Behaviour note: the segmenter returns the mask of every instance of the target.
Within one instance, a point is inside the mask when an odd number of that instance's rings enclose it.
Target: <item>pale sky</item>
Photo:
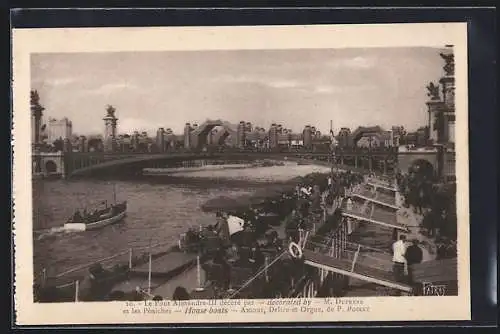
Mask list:
[[[331,119],[336,132],[343,126],[354,128],[358,126],[381,125],[384,129],[394,125],[403,125],[410,130],[426,125],[426,85],[431,81],[437,82],[442,75],[444,63],[439,54],[443,49],[422,48],[399,48],[227,51],[196,51],[36,54],[31,57],[32,88],[39,91],[41,102],[45,108],[44,117],[69,118],[73,123],[73,131],[79,134],[103,134],[105,109],[108,103],[117,109],[118,133],[129,133],[135,130],[144,131],[154,135],[158,127],[171,128],[180,135],[186,122],[202,124],[205,119],[223,119],[235,124],[242,120],[267,128],[275,121],[296,132],[301,132],[306,123],[315,126],[324,133],[328,132]]]

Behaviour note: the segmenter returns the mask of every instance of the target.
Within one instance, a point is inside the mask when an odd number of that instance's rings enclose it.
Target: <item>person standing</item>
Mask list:
[[[393,273],[395,277],[395,280],[399,282],[403,281],[404,277],[405,266],[406,260],[405,256],[406,250],[406,235],[400,235],[399,240],[393,243],[392,247],[393,259]]]
[[[225,249],[229,247],[231,245],[230,240],[230,233],[229,229],[228,222],[227,223],[228,216],[226,213],[222,212],[217,212],[216,217],[217,215],[217,223],[216,223],[218,235],[221,240],[222,247]]]
[[[349,211],[353,211],[353,203],[350,197],[348,197],[346,203],[346,209]]]
[[[408,268],[408,278],[410,283],[413,283],[413,274],[412,265],[417,264],[422,262],[423,258],[423,252],[421,248],[419,246],[419,242],[417,239],[413,239],[411,244],[406,250],[405,256]]]

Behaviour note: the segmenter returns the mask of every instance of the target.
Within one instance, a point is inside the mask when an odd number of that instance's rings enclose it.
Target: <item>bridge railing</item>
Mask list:
[[[281,153],[285,154],[287,153],[308,154],[327,155],[331,154],[338,155],[361,154],[366,154],[370,153],[375,154],[394,154],[398,152],[398,147],[382,148],[374,148],[370,149],[353,147],[336,147],[333,152],[329,149],[319,148],[312,149],[288,147],[264,148],[246,148],[224,147],[218,147],[216,148],[201,149],[195,148],[169,148],[164,151],[159,151],[155,150],[149,151],[122,151],[106,152],[102,151],[84,152],[69,152],[70,155],[77,156],[90,156],[88,155],[109,156],[138,155],[161,154],[169,154],[196,153],[200,154],[221,153]]]

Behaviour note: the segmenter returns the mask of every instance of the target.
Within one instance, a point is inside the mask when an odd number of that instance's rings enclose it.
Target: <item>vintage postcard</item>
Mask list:
[[[153,28],[13,29],[14,167],[15,308],[17,325],[73,324],[318,322],[400,320],[470,320],[467,65],[466,23],[416,24]]]

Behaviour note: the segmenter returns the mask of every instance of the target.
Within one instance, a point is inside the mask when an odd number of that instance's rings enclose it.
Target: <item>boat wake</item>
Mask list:
[[[64,228],[64,226],[57,226],[49,229],[40,230],[34,231],[34,239],[38,241],[51,237],[55,237],[62,234],[73,233],[77,231],[72,231]]]

